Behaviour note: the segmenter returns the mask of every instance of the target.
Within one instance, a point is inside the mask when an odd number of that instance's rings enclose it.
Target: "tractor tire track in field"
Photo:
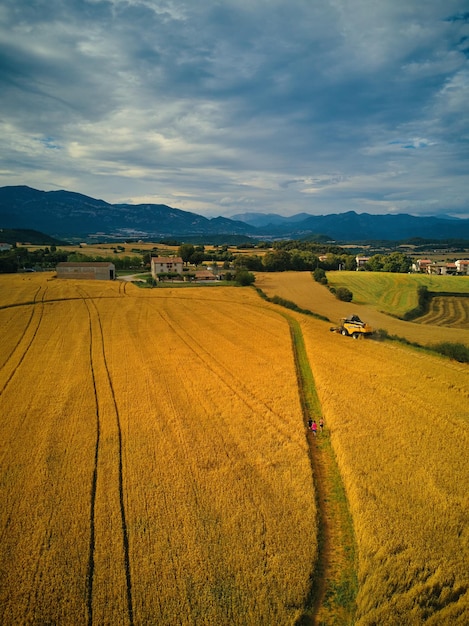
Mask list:
[[[93,587],[94,565],[95,537],[95,508],[97,488],[97,481],[100,441],[100,419],[98,397],[96,382],[96,376],[94,368],[92,349],[93,341],[93,326],[89,304],[85,301],[88,313],[89,325],[89,334],[90,338],[89,345],[89,355],[96,410],[96,437],[93,472],[91,488],[90,509],[90,534],[89,553],[87,573],[86,589],[88,617],[87,624],[91,626],[93,622]]]
[[[94,459],[90,498],[90,532],[89,553],[87,573],[87,596],[88,626],[92,626],[94,617],[93,606],[96,553],[97,548],[96,543],[96,514],[98,495],[98,485],[101,448],[101,435],[103,427],[100,406],[96,357],[93,353],[93,348],[98,348],[105,373],[105,380],[111,394],[117,434],[118,476],[119,511],[122,533],[123,558],[125,578],[127,617],[130,626],[134,625],[128,530],[125,507],[124,494],[122,452],[122,431],[121,422],[113,385],[106,357],[104,334],[100,314],[93,299],[83,292],[83,300],[88,310],[90,339],[90,363],[96,406],[96,435]]]
[[[34,305],[39,304],[41,305],[36,325],[29,340],[19,356],[18,362],[12,366],[10,373],[7,377],[0,391],[0,395],[4,392],[10,382],[25,358],[35,339],[42,321],[44,310],[44,303],[45,295],[47,291],[47,287],[46,286],[40,297],[40,293],[41,287],[39,287],[34,296],[34,300],[28,304],[32,305],[30,316],[22,333],[18,341],[11,351],[4,363],[0,369],[2,371],[18,351],[28,331],[32,326],[34,316],[37,309]]]

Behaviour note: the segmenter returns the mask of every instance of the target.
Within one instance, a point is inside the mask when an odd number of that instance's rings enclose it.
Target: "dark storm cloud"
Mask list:
[[[46,1],[6,0],[0,10],[2,184],[27,184],[42,189],[62,187],[114,201],[149,200],[209,214],[232,213],[248,210],[321,213],[351,210],[375,212],[395,211],[464,214],[469,204],[467,180],[469,119],[468,15],[461,1],[415,0],[355,0],[290,0],[197,0],[54,0]]]

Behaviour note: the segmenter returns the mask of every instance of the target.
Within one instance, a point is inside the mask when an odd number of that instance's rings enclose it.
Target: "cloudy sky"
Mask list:
[[[27,185],[41,190],[68,189],[111,202],[162,203],[210,217],[248,212],[325,214],[345,212],[436,214],[469,217],[469,0],[2,0],[0,7],[0,185]]]

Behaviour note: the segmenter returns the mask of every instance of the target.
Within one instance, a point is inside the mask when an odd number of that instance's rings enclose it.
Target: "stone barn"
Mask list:
[[[61,262],[56,265],[57,278],[62,278],[94,280],[114,280],[116,277],[115,264],[108,262]]]

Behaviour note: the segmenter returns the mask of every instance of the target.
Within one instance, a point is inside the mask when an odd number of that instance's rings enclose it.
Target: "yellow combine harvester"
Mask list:
[[[331,332],[341,333],[344,336],[350,336],[355,339],[362,338],[369,336],[373,333],[373,328],[363,321],[356,315],[352,315],[341,319],[340,326],[330,328]]]

